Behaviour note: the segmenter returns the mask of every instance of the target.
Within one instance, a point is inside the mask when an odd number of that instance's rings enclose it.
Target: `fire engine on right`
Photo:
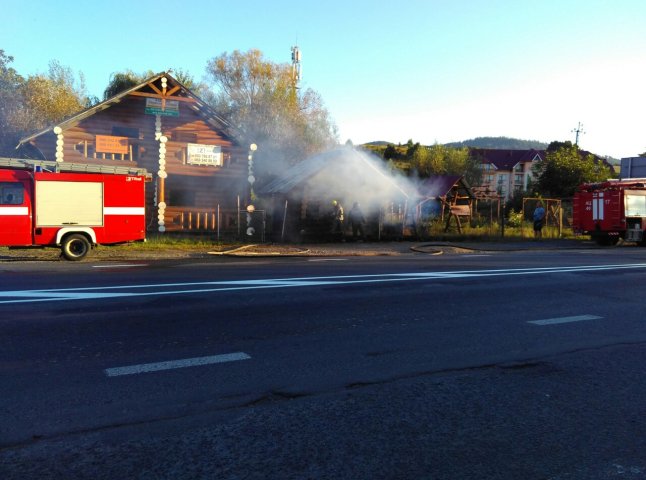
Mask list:
[[[573,206],[573,229],[575,234],[587,234],[600,245],[615,245],[621,239],[630,242],[636,242],[640,245],[646,246],[646,237],[644,233],[646,226],[646,178],[631,178],[622,180],[609,180],[604,182],[584,184],[579,187],[574,197]]]

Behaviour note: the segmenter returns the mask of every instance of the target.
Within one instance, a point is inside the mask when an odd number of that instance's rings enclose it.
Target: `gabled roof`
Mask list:
[[[418,186],[418,193],[420,197],[427,198],[439,198],[444,197],[455,187],[457,187],[470,197],[474,196],[469,186],[464,178],[458,175],[435,175],[427,178],[421,181]]]
[[[182,96],[192,99],[191,106],[205,121],[215,128],[221,131],[230,140],[235,142],[236,134],[234,127],[216,113],[210,106],[182,84],[168,72],[162,72],[147,79],[143,82],[108,99],[84,110],[62,121],[52,125],[46,128],[20,140],[17,148],[37,137],[51,131],[56,127],[60,127],[64,130],[74,126],[95,114],[121,102],[126,97],[134,92],[141,90],[151,90],[152,94],[154,91],[150,85],[155,83],[163,77],[167,78],[169,90],[178,86],[175,96]]]
[[[354,183],[364,186],[372,185],[381,189],[389,189],[408,198],[412,192],[382,170],[370,159],[366,153],[360,152],[348,147],[342,147],[311,156],[287,170],[283,174],[260,189],[259,193],[264,195],[281,194],[288,194],[323,172],[329,172],[334,178],[336,184],[351,188]]]
[[[538,154],[539,159],[544,159],[544,151],[532,149],[526,150],[470,148],[471,155],[481,158],[483,162],[492,163],[497,170],[503,170],[510,171],[518,164],[533,161]]]

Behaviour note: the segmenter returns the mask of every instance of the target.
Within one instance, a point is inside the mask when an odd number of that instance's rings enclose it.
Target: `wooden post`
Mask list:
[[[159,178],[159,186],[158,199],[158,203],[163,202],[165,202],[165,179],[161,178]]]
[[[282,228],[281,237],[281,242],[284,242],[285,232],[286,224],[286,220],[288,204],[288,200],[286,200],[285,203],[284,211]]]

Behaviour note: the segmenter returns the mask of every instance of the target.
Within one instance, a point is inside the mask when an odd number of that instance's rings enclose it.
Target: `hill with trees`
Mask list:
[[[540,142],[535,140],[525,140],[507,137],[479,137],[459,142],[446,143],[445,146],[457,148],[464,147],[494,149],[507,149],[522,150],[533,149],[542,150],[547,148],[548,144],[544,142]]]

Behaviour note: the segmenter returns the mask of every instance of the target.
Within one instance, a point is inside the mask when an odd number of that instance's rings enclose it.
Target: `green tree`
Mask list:
[[[607,179],[611,173],[605,164],[593,155],[581,151],[578,146],[568,141],[566,142],[552,142],[548,147],[544,160],[535,165],[533,173],[536,180],[532,186],[539,195],[561,198],[568,198],[573,196],[578,186],[584,183],[601,181]]]
[[[155,75],[155,73],[150,70],[140,74],[139,74],[129,69],[121,72],[113,72],[110,77],[108,84],[103,94],[104,100],[106,100],[141,83],[145,80]]]
[[[0,49],[0,148],[3,155],[15,155],[15,147],[21,137],[59,121],[84,109],[89,104],[82,73],[77,80],[73,72],[56,61],[50,61],[48,73],[32,75],[24,78],[8,65],[14,60]]]
[[[19,128],[25,132],[40,129],[57,122],[82,110],[86,107],[88,100],[85,88],[83,75],[81,73],[78,81],[69,67],[64,67],[54,60],[49,64],[49,71],[47,75],[39,74],[28,77],[22,84],[19,89],[22,99],[22,109],[14,120]]]
[[[388,144],[385,149],[383,154],[383,158],[386,160],[390,160],[399,158],[399,155],[394,145],[392,144]]]
[[[312,154],[324,150],[337,142],[336,129],[319,94],[310,89],[299,90],[294,82],[291,66],[287,64],[277,64],[265,59],[261,51],[252,49],[246,52],[235,51],[231,53],[224,53],[210,60],[207,66],[207,76],[215,89],[210,97],[205,99],[240,132],[239,140],[243,145],[254,143],[258,145],[258,151],[254,157],[259,178],[266,177],[290,164],[294,164]]]
[[[463,176],[469,185],[478,185],[481,180],[481,171],[479,161],[469,155],[469,149],[465,147],[459,148],[452,148],[437,143],[429,147],[422,146],[414,149],[411,160],[411,164],[421,177],[427,177],[437,175],[456,175]]]
[[[13,57],[5,54],[4,50],[0,50],[0,155],[11,155],[20,137],[20,131],[15,125],[13,120],[21,106],[19,90],[20,86],[24,81],[23,77],[19,75],[15,69],[10,66],[14,59]]]
[[[118,94],[142,83],[149,78],[158,74],[150,70],[146,71],[140,74],[129,69],[121,72],[115,72],[111,74],[108,84],[104,91],[103,98],[106,100]],[[205,92],[207,85],[196,82],[191,74],[181,68],[176,70],[169,70],[169,73],[184,86],[199,96]]]

